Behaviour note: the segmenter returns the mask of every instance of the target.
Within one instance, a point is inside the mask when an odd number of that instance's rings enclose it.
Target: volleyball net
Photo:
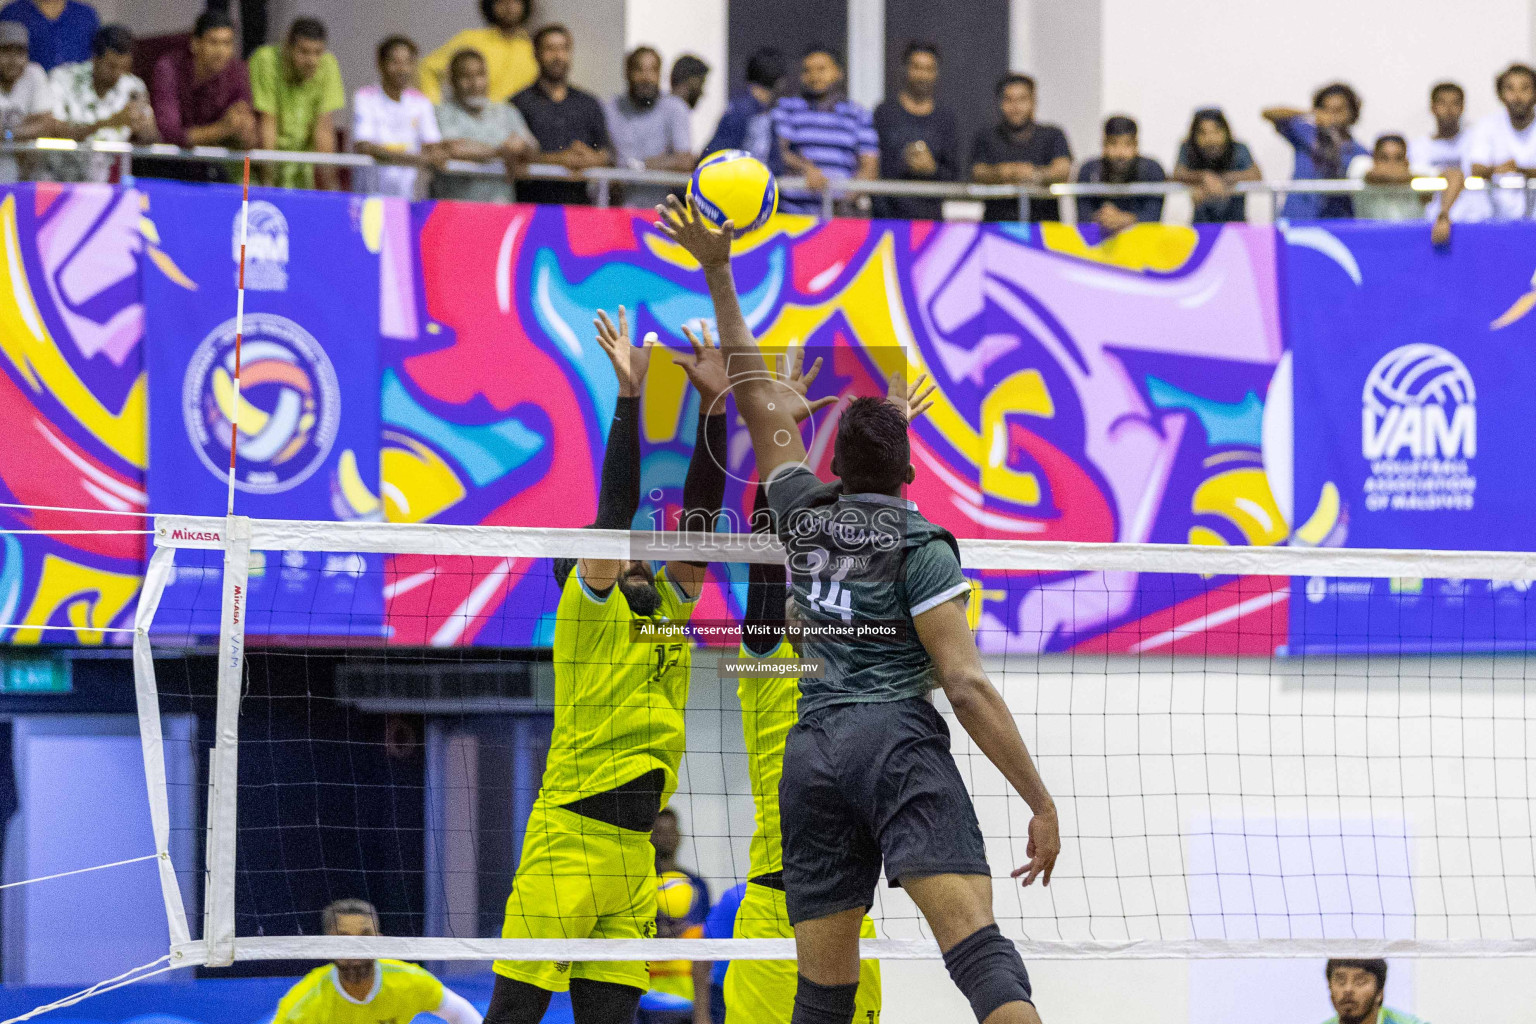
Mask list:
[[[1536,640],[1522,595],[1536,575],[1536,554],[960,541],[972,625],[992,681],[1003,694],[1057,804],[1064,848],[1049,887],[1021,888],[1007,873],[1025,861],[1029,810],[964,733],[935,692],[986,838],[998,925],[1031,958],[1528,955],[1536,952],[1536,719],[1525,652]],[[685,694],[671,696],[687,726],[673,807],[686,837],[681,858],[718,894],[753,873],[754,773],[765,756],[742,732],[748,686],[736,658],[751,563],[783,563],[778,543],[749,535],[679,536],[644,532],[160,517],[132,638],[148,780],[163,791],[159,715],[192,708],[212,724],[204,821],[172,821],[164,798],[150,800],[175,962],[219,965],[254,959],[393,957],[415,960],[789,959],[791,939],[583,938],[578,911],[521,939],[501,939],[507,897],[525,860],[560,701],[580,700],[591,743],[611,715],[663,708],[657,691],[603,709],[589,691],[559,689],[548,649],[557,630],[583,628],[556,613],[573,559],[709,562],[704,595],[691,612]],[[939,955],[919,914],[901,889],[879,886],[865,956],[905,960]],[[285,571],[305,565],[352,579],[352,602],[331,596],[297,619],[251,596],[279,592]],[[1380,585],[1425,603],[1428,635],[1414,635],[1404,620],[1318,598]],[[578,885],[635,892],[658,882],[648,854],[600,867],[560,866]],[[380,910],[380,937],[320,935],[321,908],[339,898],[365,898]],[[1472,617],[1486,617],[1504,653],[1454,649]],[[176,871],[202,872],[201,914],[183,911]],[[199,864],[170,863],[178,828],[196,831]],[[1287,649],[1298,631],[1315,639],[1303,650]]]

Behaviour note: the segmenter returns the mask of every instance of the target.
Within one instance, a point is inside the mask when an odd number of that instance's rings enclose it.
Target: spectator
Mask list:
[[[1520,175],[1527,179],[1536,176],[1536,82],[1536,71],[1526,65],[1513,64],[1496,78],[1497,96],[1505,109],[1488,115],[1478,123],[1468,144],[1467,157],[1472,174],[1486,178],[1501,175]],[[1526,192],[1521,187],[1485,189],[1481,214],[1498,219],[1521,219],[1531,216]]]
[[[710,68],[703,60],[693,54],[683,54],[675,60],[670,73],[670,91],[672,95],[682,100],[691,111],[696,108],[704,92],[707,78]]]
[[[303,16],[292,23],[284,46],[265,45],[252,52],[248,63],[261,148],[281,151],[333,153],[337,150],[337,133],[333,115],[347,106],[338,60],[328,51],[326,27],[319,20]],[[317,176],[324,188],[337,188],[336,168],[302,164],[284,164],[265,168],[267,183],[287,188],[314,188]]]
[[[1130,117],[1116,114],[1104,122],[1102,156],[1085,162],[1079,169],[1078,183],[1128,184],[1146,182],[1162,182],[1166,180],[1164,169],[1157,161],[1139,154],[1137,123]],[[1076,200],[1078,223],[1093,221],[1099,225],[1105,238],[1110,237],[1139,222],[1156,222],[1161,219],[1164,197],[1160,195],[1111,196],[1084,196]]]
[[[122,25],[108,25],[99,30],[92,41],[93,58],[89,61],[59,65],[49,76],[54,103],[53,116],[57,122],[50,133],[81,142],[112,141],[148,144],[160,141],[145,83],[131,72],[134,36]],[[50,155],[50,177],[60,181],[109,181],[115,157],[100,153],[59,153]]]
[[[30,59],[46,72],[62,64],[87,62],[93,58],[92,44],[101,22],[95,8],[78,0],[14,0],[0,9],[0,21],[13,21],[23,24],[28,30]]]
[[[7,138],[19,141],[34,139],[46,133],[52,125],[53,96],[47,75],[39,65],[28,59],[28,28],[20,22],[0,21],[0,124]],[[13,183],[21,177],[21,163],[31,164],[30,158],[0,155],[0,183]]]
[[[1337,1014],[1325,1024],[1424,1024],[1417,1017],[1384,1006],[1384,988],[1388,965],[1381,959],[1329,959],[1325,967],[1330,999]]]
[[[1001,119],[996,125],[977,134],[971,149],[971,177],[976,183],[1044,186],[1068,181],[1071,175],[1072,155],[1066,136],[1058,126],[1035,122],[1037,94],[1035,80],[1027,75],[1015,73],[1002,77],[995,90]],[[1019,219],[1020,205],[1016,199],[995,199],[986,201],[983,218],[988,221],[1011,221]],[[1054,199],[1029,199],[1028,208],[1031,222],[1060,220],[1059,203]]]
[[[483,202],[509,203],[515,201],[512,179],[538,147],[521,114],[511,103],[490,102],[488,94],[488,67],[484,58],[477,50],[465,49],[454,55],[449,66],[452,96],[436,109],[438,124],[449,158],[483,163],[502,160],[509,172],[505,179],[459,176],[448,173],[440,174],[434,182],[433,194],[438,198]]]
[[[459,32],[421,61],[420,90],[435,104],[441,104],[452,58],[464,49],[480,52],[486,63],[488,74],[488,97],[493,103],[505,102],[534,82],[538,75],[533,46],[525,27],[531,15],[533,0],[480,0],[480,10],[486,26]]]
[[[1407,141],[1401,134],[1385,134],[1378,137],[1371,155],[1357,157],[1351,163],[1348,172],[1350,178],[1366,182],[1367,187],[1354,196],[1354,210],[1357,219],[1393,222],[1420,221],[1424,214],[1424,198],[1407,188],[1415,175],[1409,164]]]
[[[1259,181],[1261,173],[1246,145],[1234,139],[1228,122],[1221,109],[1209,108],[1195,112],[1186,140],[1181,145],[1172,179],[1190,186],[1194,205],[1193,220],[1198,223],[1240,222],[1245,220],[1245,197],[1232,194],[1232,185],[1241,181]]]
[[[826,191],[831,182],[851,179],[872,180],[879,176],[879,144],[870,113],[865,108],[841,96],[844,71],[838,54],[829,47],[817,45],[807,50],[802,63],[800,95],[781,98],[774,109],[774,127],[779,147],[779,156],[785,171],[804,176],[809,190],[782,190],[780,208],[786,212],[817,213],[822,208],[817,195]],[[867,210],[868,202],[856,204]]]
[[[958,176],[959,151],[958,128],[953,110],[936,103],[935,94],[940,68],[940,53],[932,43],[915,41],[908,44],[903,54],[904,82],[895,100],[886,100],[876,108],[873,119],[880,146],[880,177],[893,180],[954,181]],[[876,196],[875,213],[881,217],[941,220],[943,200],[934,198]]]
[[[725,149],[742,149],[777,170],[779,166],[773,123],[773,109],[782,83],[787,73],[787,61],[780,51],[771,47],[762,47],[748,58],[745,89],[731,100],[704,152],[708,154]]]
[[[608,130],[617,166],[635,170],[691,171],[697,159],[691,149],[689,107],[678,95],[660,95],[661,61],[659,53],[649,46],[641,46],[630,52],[625,61],[627,92],[614,98],[605,108]],[[625,206],[651,208],[665,201],[670,188],[662,185],[626,185],[623,191]]]
[[[377,170],[377,193],[410,199],[417,196],[418,170],[441,167],[446,158],[433,106],[425,95],[410,85],[417,80],[416,70],[417,46],[412,40],[399,35],[386,38],[378,47],[376,55],[381,84],[365,86],[355,93],[353,103],[353,149],[388,165]]]
[[[683,839],[677,813],[669,806],[659,812],[652,828],[651,841],[656,852],[655,869],[661,891],[659,901],[658,936],[700,938],[711,907],[709,887],[703,878],[678,863],[677,853]],[[713,962],[700,961],[690,966],[684,961],[651,961],[652,989],[693,1000],[699,991],[707,992]],[[688,898],[677,899],[680,894]]]
[[[211,8],[201,13],[194,25],[188,48],[165,53],[154,66],[151,85],[152,107],[160,135],[165,142],[181,146],[226,146],[239,149],[255,148],[258,139],[247,66],[235,56],[235,28],[227,11]],[[165,176],[196,180],[225,181],[226,169],[220,164],[183,163],[167,167]]]
[[[1295,149],[1294,181],[1343,179],[1352,160],[1368,153],[1349,133],[1360,117],[1361,101],[1352,88],[1342,83],[1332,83],[1314,95],[1311,113],[1288,107],[1271,107],[1262,114]],[[1326,195],[1315,193],[1291,193],[1284,204],[1283,215],[1293,220],[1348,218],[1354,215],[1350,195]]]
[[[1462,127],[1466,95],[1461,86],[1453,82],[1440,82],[1431,89],[1430,108],[1436,123],[1436,133],[1412,140],[1409,145],[1409,162],[1412,167],[1431,169],[1434,174],[1444,176],[1453,169],[1463,176],[1468,164],[1467,155],[1473,132]],[[1473,196],[1462,196],[1449,204],[1448,222],[1475,219]],[[1444,194],[1436,193],[1431,199],[1426,209],[1427,216],[1438,223],[1444,206]]]
[[[603,106],[593,95],[569,84],[573,46],[569,30],[559,24],[543,26],[534,37],[534,50],[539,66],[539,79],[512,98],[539,145],[538,162],[558,164],[574,172],[614,163]],[[519,194],[524,202],[579,204],[588,202],[586,182],[535,180],[520,185]]]
[[[724,980],[731,961],[721,960],[712,963],[707,987],[696,984],[695,1003],[695,1024],[724,1024],[726,1017]],[[737,916],[746,891],[747,883],[740,883],[723,893],[720,900],[707,914],[701,937],[708,939],[734,939]]]
[[[692,882],[694,897],[686,915],[681,918],[691,925],[702,925],[711,905],[709,887],[703,878],[679,864],[677,857],[683,838],[681,833],[680,820],[675,810],[669,806],[661,809],[652,828],[651,841],[656,853],[655,862],[656,875],[660,877],[670,872],[678,872],[686,876]]]

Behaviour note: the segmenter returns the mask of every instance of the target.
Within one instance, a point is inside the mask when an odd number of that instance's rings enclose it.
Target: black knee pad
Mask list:
[[[851,1024],[855,1012],[858,983],[836,986],[825,986],[815,983],[800,975],[798,981],[791,1024]]]
[[[993,924],[974,932],[944,954],[945,965],[953,981],[969,1002],[978,1022],[983,1021],[1000,1007],[1015,1001],[1032,1002],[1032,990],[1025,966],[1014,944],[1000,933],[997,925]]]

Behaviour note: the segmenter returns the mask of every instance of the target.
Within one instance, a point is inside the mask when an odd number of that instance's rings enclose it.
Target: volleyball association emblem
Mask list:
[[[228,472],[232,422],[238,425],[235,487],[250,493],[273,494],[287,491],[306,481],[324,462],[336,440],[340,419],[340,393],[334,366],[314,336],[289,318],[273,314],[247,315],[241,362],[241,390],[237,406],[234,391],[235,351],[235,320],[220,324],[204,338],[190,358],[183,385],[183,413],[189,440],[205,467],[222,481]]]

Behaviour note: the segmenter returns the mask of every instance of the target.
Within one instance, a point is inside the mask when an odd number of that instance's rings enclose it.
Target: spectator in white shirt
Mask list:
[[[1459,84],[1447,81],[1436,84],[1430,92],[1430,109],[1436,123],[1435,134],[1414,139],[1409,144],[1409,163],[1416,171],[1444,177],[1452,168],[1463,173],[1467,170],[1467,153],[1473,132],[1462,125],[1465,103],[1464,91]],[[1449,221],[1475,221],[1487,207],[1480,198],[1463,194],[1450,208]],[[1426,208],[1426,214],[1430,220],[1438,222],[1443,205],[1441,193],[1435,193]]]
[[[49,74],[54,100],[53,114],[57,121],[50,133],[78,141],[130,141],[137,144],[153,144],[160,138],[144,81],[132,73],[133,35],[122,25],[108,25],[98,30],[92,40],[93,60],[59,65]],[[56,153],[50,159],[50,174],[55,180],[107,182],[116,159],[106,153]]]
[[[353,149],[389,166],[376,169],[378,194],[415,199],[420,169],[442,168],[447,158],[431,100],[411,85],[416,79],[417,44],[402,36],[390,36],[376,49],[381,84],[363,87],[353,96]]]
[[[1493,176],[1518,175],[1524,180],[1536,176],[1536,71],[1524,64],[1513,64],[1496,78],[1497,95],[1505,108],[1482,119],[1475,128],[1466,156],[1472,174],[1486,178]],[[1489,188],[1482,192],[1486,215],[1501,220],[1523,219],[1530,216],[1531,207],[1523,180],[1508,188]]]
[[[48,132],[52,125],[53,96],[47,77],[41,66],[28,60],[28,27],[17,21],[0,21],[0,137],[8,142],[34,139]],[[0,184],[18,181],[21,169],[16,155],[0,155]],[[28,165],[29,172],[32,162],[26,157],[20,162]]]

